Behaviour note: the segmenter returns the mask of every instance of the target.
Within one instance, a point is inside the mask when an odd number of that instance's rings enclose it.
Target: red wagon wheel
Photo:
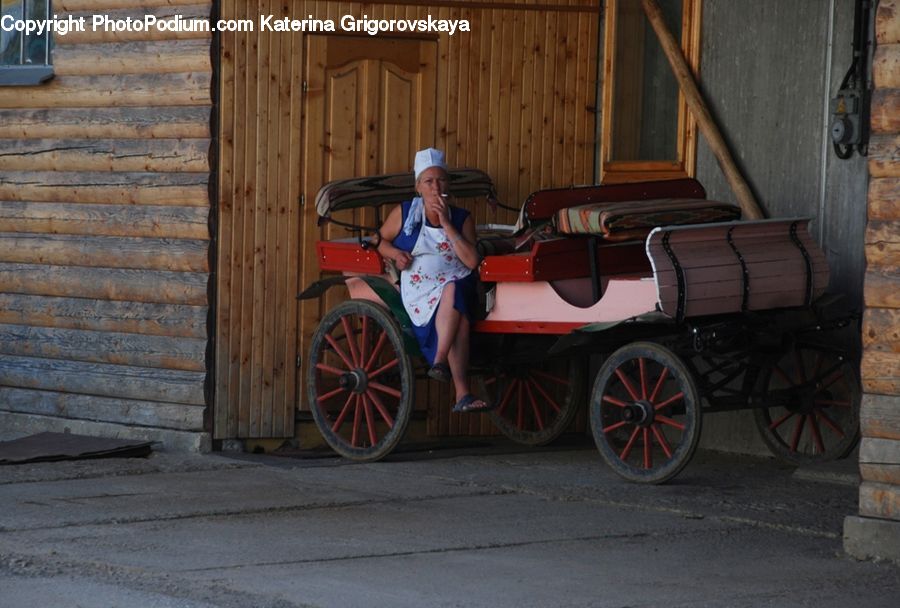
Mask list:
[[[404,352],[402,336],[395,320],[379,305],[365,300],[351,300],[340,304],[325,315],[313,334],[307,373],[307,390],[309,405],[316,424],[328,444],[344,457],[359,461],[370,461],[382,458],[390,452],[402,438],[410,417],[413,400],[413,377],[410,359]]]
[[[678,357],[668,349],[654,343],[638,342],[623,346],[609,357],[598,372],[591,397],[591,426],[594,438],[601,455],[617,474],[631,481],[647,483],[662,483],[674,477],[688,462],[696,449],[701,427],[700,401],[693,377]]]
[[[794,464],[805,464],[842,458],[852,450],[858,439],[861,389],[854,367],[840,354],[813,346],[797,345],[766,369],[761,379],[764,392],[777,396],[781,404],[754,410],[757,426],[765,443],[776,456]]]
[[[535,446],[547,444],[561,435],[570,424],[586,392],[584,367],[577,360],[570,358],[561,358],[530,365],[521,365],[498,372],[485,378],[484,382],[487,393],[497,406],[488,414],[495,426],[506,436],[519,443]]]

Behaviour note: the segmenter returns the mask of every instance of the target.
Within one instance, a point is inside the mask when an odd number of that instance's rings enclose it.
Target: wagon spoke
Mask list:
[[[652,469],[652,455],[650,435],[648,428],[642,428],[643,442],[643,453],[644,469]]]
[[[633,432],[620,455],[619,456],[622,461],[626,461],[630,453],[640,431],[640,427],[636,427]]]
[[[353,367],[357,367],[361,365],[361,363],[355,339],[355,331],[351,327],[350,319],[346,316],[341,317],[341,322],[345,332],[353,363]]]
[[[623,384],[631,397],[635,401],[641,400],[637,392],[627,377],[623,371],[622,373],[621,366],[615,370],[615,374]]]
[[[546,402],[554,409],[556,413],[560,413],[561,409],[560,405],[542,388],[538,382],[531,378],[530,381],[534,386],[534,387],[541,395]]]
[[[788,412],[780,418],[773,422],[768,426],[769,430],[774,430],[794,415],[794,412]]]
[[[316,363],[315,368],[322,371],[327,372],[334,375],[340,376],[344,374],[348,370],[342,370],[323,363]]]
[[[812,432],[815,444],[818,449],[820,454],[824,454],[826,450],[825,451],[825,447],[818,424],[816,421],[815,416],[809,414],[808,419]]]
[[[561,385],[564,386],[568,386],[569,384],[568,379],[561,377],[545,372],[538,370],[532,370],[531,374],[540,378],[542,378]]]
[[[683,399],[684,395],[684,392],[679,392],[660,403],[654,406],[655,411],[659,411],[679,400]]]
[[[648,396],[647,391],[646,364],[645,358],[641,357],[639,360],[640,382],[641,388],[641,398],[646,401]]]
[[[325,334],[325,339],[331,346],[338,355],[344,362],[347,365],[348,369],[353,369],[356,367],[349,357],[347,355],[334,338],[334,337],[329,334]]]
[[[524,394],[523,396],[524,388],[524,382],[520,380],[518,384],[517,399],[517,427],[521,429],[524,423]]]
[[[670,446],[664,435],[660,430],[658,424],[654,424],[651,427],[654,435],[668,458],[672,458],[672,451]]]
[[[376,433],[373,414],[371,405],[365,393],[360,395],[360,396],[364,409],[370,444],[372,446],[376,445],[378,441]]]
[[[498,407],[498,414],[502,414],[508,404],[516,384],[518,383],[518,379],[514,379],[508,386],[504,395]]]
[[[385,421],[389,428],[393,428],[394,424],[394,421],[384,404],[375,392],[367,389],[365,393],[375,406],[384,421]]]
[[[537,425],[539,430],[544,430],[544,425],[539,409],[538,405],[535,399],[529,383],[524,383],[526,391],[531,404],[535,419]]]
[[[652,392],[649,398],[650,404],[654,403],[660,392],[668,375],[669,369],[668,367],[663,367],[662,371]]]
[[[358,447],[358,439],[361,422],[360,394],[355,394],[355,404],[354,419],[352,431],[351,442],[351,447]]]
[[[814,371],[811,378],[818,378],[822,368],[825,362],[825,358],[821,351],[816,351],[816,360],[814,364]]]
[[[395,397],[399,399],[402,397],[402,392],[398,390],[384,385],[380,383],[373,382],[369,382],[368,386],[373,389],[377,390],[381,392]]]
[[[390,369],[399,365],[399,359],[395,358],[376,370],[372,372],[368,375],[369,380],[374,378],[386,371]]]
[[[798,448],[800,438],[802,434],[803,428],[805,425],[806,415],[798,415],[798,420],[796,425],[792,436],[790,448],[792,452],[796,452]]]
[[[366,364],[364,369],[368,371],[374,363],[381,351],[388,338],[386,331],[382,330],[378,340]]]
[[[367,353],[366,355],[368,336],[368,324],[369,316],[362,316],[362,329],[360,339],[360,344],[359,365],[362,366],[367,362]]]
[[[838,368],[831,377],[825,381],[821,385],[816,392],[820,392],[827,389],[841,379],[844,378],[844,373]]]
[[[813,401],[814,405],[829,407],[827,406],[846,407],[852,407],[851,401],[847,400],[837,400],[817,399]]]
[[[666,416],[656,414],[655,419],[661,423],[678,429],[684,432],[686,425],[678,422]]]
[[[332,430],[334,433],[338,433],[346,417],[349,412],[351,402],[354,398],[355,394],[351,392],[348,397],[339,415],[332,426]]]
[[[327,400],[336,395],[346,390],[346,389],[339,387],[333,390],[321,395],[317,399],[317,403],[322,403]]]
[[[835,432],[839,437],[843,438],[845,434],[838,424],[835,423],[825,412],[818,408],[816,408],[816,414],[825,424],[827,426]]]
[[[619,407],[626,407],[629,405],[623,401],[609,395],[603,395],[602,400],[603,401],[610,403]]]
[[[618,422],[603,428],[602,430],[604,433],[608,433],[612,431],[627,425],[629,422],[625,420]]]

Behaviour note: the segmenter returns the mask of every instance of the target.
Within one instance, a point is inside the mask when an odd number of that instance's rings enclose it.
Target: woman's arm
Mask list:
[[[389,214],[387,218],[379,230],[380,238],[379,242],[376,248],[380,255],[394,262],[398,270],[403,270],[408,266],[412,259],[411,255],[407,252],[399,249],[391,243],[399,234],[402,227],[402,207],[398,204]]]
[[[476,234],[475,225],[473,217],[470,214],[463,223],[462,233],[458,232],[449,220],[443,225],[448,238],[456,254],[463,263],[470,269],[475,270],[480,262],[480,258],[475,247],[476,241]]]

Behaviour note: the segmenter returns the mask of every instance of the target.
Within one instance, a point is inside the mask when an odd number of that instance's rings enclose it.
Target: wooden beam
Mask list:
[[[759,219],[765,217],[750,189],[737,167],[727,146],[698,88],[692,72],[675,38],[667,26],[660,8],[655,0],[641,0],[643,9],[660,42],[688,105],[718,162],[742,209],[744,219]]]
[[[0,139],[0,171],[65,171],[168,172],[208,172],[210,168],[209,150],[211,142],[207,139],[183,139],[28,139],[24,140]]]
[[[172,107],[129,107],[57,108],[50,111],[46,109],[0,109],[0,137],[19,139],[119,139],[131,138],[138,139],[169,138],[210,139],[211,106],[176,106]]]
[[[38,86],[0,88],[0,108],[33,108],[153,106],[207,106],[211,104],[211,72],[189,72],[173,74],[136,74],[85,76],[61,76]]]
[[[897,203],[900,198],[900,179],[896,178],[882,178],[878,179],[871,179],[869,183],[868,198],[868,215],[870,220],[900,220],[900,207]]]
[[[16,355],[98,363],[104,363],[201,372],[205,371],[205,354],[207,339],[183,338],[165,336],[146,336],[129,333],[36,327],[17,325],[0,324],[0,353],[7,355]]]
[[[208,305],[207,284],[210,276],[206,273],[198,273],[101,268],[88,268],[26,264],[0,263],[0,292],[67,297],[80,297],[93,299],[204,306]]]
[[[860,414],[860,427],[861,435],[865,438],[887,439],[896,441],[900,441],[900,396],[879,395],[875,394],[865,394],[863,398]]]
[[[869,307],[890,308],[900,308],[900,273],[895,269],[876,269],[867,271],[865,278],[864,295],[865,306]]]
[[[895,89],[900,88],[900,43],[894,43],[892,44],[882,44],[877,46],[873,58],[873,63],[872,68],[875,87],[879,89]]]
[[[111,10],[129,8],[133,8],[137,5],[143,8],[176,6],[193,5],[198,4],[198,0],[54,0],[53,6],[57,13],[61,14],[65,14],[77,11],[92,11]]]
[[[873,133],[878,134],[892,134],[900,132],[900,89],[877,89],[872,96],[870,113],[871,119],[871,128]]]
[[[874,134],[870,139],[868,150],[868,165],[871,178],[895,178],[900,177],[900,134]],[[900,63],[897,68],[900,69]]]
[[[863,348],[879,351],[894,352],[900,353],[900,309],[867,308],[863,316],[862,335]]]
[[[209,273],[209,241],[201,240],[71,235],[55,235],[20,233],[0,233],[0,261],[29,264],[46,264],[64,266],[107,267]]]
[[[860,487],[860,515],[864,517],[875,517],[900,521],[900,487],[887,484],[864,481]]]
[[[157,173],[135,172],[67,172],[57,171],[37,172],[12,171],[0,173],[0,201],[42,201],[58,203],[77,203],[193,206],[209,207],[208,173]]]
[[[58,297],[13,293],[0,293],[0,323],[36,327],[47,327],[190,338],[207,339],[208,306],[197,306],[120,301],[98,300],[81,297]]]
[[[145,367],[70,361],[0,354],[0,375],[5,386],[68,393],[192,405],[205,405],[204,389],[205,372],[158,369]]]
[[[870,218],[865,235],[865,244],[866,260],[870,269],[888,269],[900,267],[900,220],[890,221],[884,221],[874,220]]]
[[[166,40],[164,41],[151,41],[80,44],[56,49],[53,55],[54,72],[57,76],[90,75],[103,75],[133,73],[151,74],[156,73],[201,72],[212,70],[209,40]]]
[[[166,403],[132,399],[127,399],[65,393],[7,387],[0,386],[0,411],[4,411],[45,416],[61,417],[71,420],[98,420],[125,425],[199,431],[203,431],[203,418],[205,406]]]
[[[150,205],[134,205],[59,203],[19,201],[5,201],[0,206],[0,232],[11,232],[100,236],[145,237],[210,240],[209,218],[210,209],[206,207],[189,207]]]
[[[860,370],[864,392],[885,395],[900,395],[900,375],[896,374],[900,366],[900,353],[887,352],[868,349],[863,352]]]
[[[877,44],[891,44],[900,43],[900,0],[880,0],[878,3],[878,8],[875,15],[875,34]]]

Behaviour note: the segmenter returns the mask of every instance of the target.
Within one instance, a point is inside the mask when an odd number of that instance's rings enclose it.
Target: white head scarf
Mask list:
[[[439,167],[447,172],[447,167],[444,153],[434,148],[427,148],[416,153],[414,164],[415,179],[418,180],[421,173],[430,168],[435,167]],[[417,196],[412,201],[408,215],[403,227],[404,234],[411,235],[413,231],[418,224],[422,223],[424,215],[424,202],[422,198]]]

